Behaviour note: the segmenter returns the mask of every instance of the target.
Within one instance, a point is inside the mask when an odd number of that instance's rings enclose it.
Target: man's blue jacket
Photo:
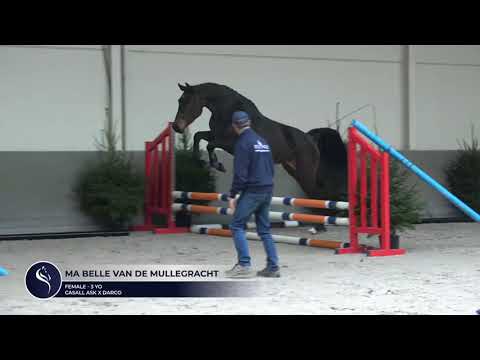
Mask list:
[[[240,192],[253,192],[257,193],[272,192],[274,184],[273,181],[275,173],[274,164],[271,150],[266,141],[250,128],[247,128],[239,137],[235,145],[234,154],[234,175],[232,187],[230,193],[230,197],[233,198]]]

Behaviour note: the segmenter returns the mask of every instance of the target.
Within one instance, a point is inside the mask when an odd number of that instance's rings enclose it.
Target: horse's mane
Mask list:
[[[256,105],[249,99],[244,96],[233,89],[227,86],[214,83],[204,83],[192,87],[200,93],[204,94],[208,97],[217,99],[224,98],[230,98],[224,103],[228,103],[232,108],[236,108],[236,110],[240,110],[247,111],[253,117],[263,117],[263,114],[261,114]]]

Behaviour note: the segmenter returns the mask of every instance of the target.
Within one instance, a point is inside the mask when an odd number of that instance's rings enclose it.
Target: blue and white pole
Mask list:
[[[351,125],[357,129],[357,130],[376,144],[384,151],[390,154],[394,158],[402,163],[407,169],[411,171],[430,186],[436,190],[447,199],[476,222],[480,222],[480,214],[479,214],[450,192],[444,187],[431,177],[424,171],[414,164],[403,155],[371,131],[364,125],[360,121],[354,120]]]

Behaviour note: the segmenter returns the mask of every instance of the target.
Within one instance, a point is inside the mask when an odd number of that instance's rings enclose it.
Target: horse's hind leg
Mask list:
[[[296,161],[285,161],[281,163],[283,167],[287,172],[290,176],[294,178],[300,186],[304,193],[309,197],[316,198],[318,192],[316,178],[316,172],[317,167],[315,161],[310,162],[307,160],[303,159],[299,156]]]
[[[293,177],[302,188],[302,189],[308,196],[312,196],[314,198],[316,197],[312,195],[305,190],[309,188],[309,186],[306,187],[305,188],[303,184],[305,183],[297,171],[296,162],[284,162],[286,163],[282,163],[283,168],[286,170],[289,175]],[[319,232],[323,232],[327,231],[325,225],[321,224],[316,224],[311,231],[313,233]],[[324,211],[320,210],[320,211],[317,210],[318,213],[322,213]],[[307,176],[311,176],[313,174],[309,173],[311,174],[307,174]],[[301,172],[299,173],[304,173],[302,168]],[[315,209],[311,211],[316,213]],[[323,215],[325,214],[320,214]]]
[[[297,155],[295,163],[296,167],[296,175],[299,183],[302,188],[306,194],[310,197],[317,198],[318,196],[317,176],[318,166],[318,158],[306,151],[302,152]]]
[[[284,162],[282,163],[282,167],[286,170],[289,175],[294,178],[298,181],[296,173],[296,169],[295,162],[293,161],[289,162]]]

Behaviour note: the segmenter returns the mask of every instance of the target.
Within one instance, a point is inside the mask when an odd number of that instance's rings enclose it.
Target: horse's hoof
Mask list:
[[[322,224],[323,225],[316,226],[315,229],[317,232],[327,232],[327,230],[326,226]]]
[[[222,163],[218,163],[217,167],[215,168],[220,172],[226,173],[227,172],[223,164]]]

